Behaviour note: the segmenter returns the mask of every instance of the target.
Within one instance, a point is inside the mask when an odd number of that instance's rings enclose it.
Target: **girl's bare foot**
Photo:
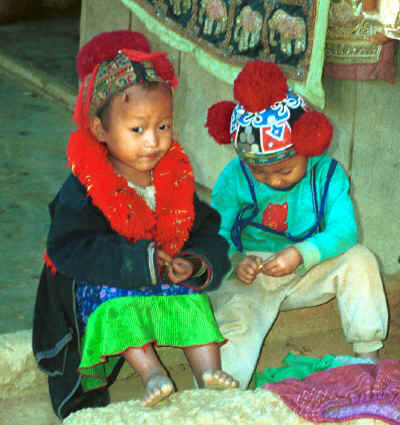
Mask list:
[[[163,399],[167,397],[174,391],[174,387],[172,381],[165,375],[161,373],[156,373],[151,375],[146,384],[145,389],[146,393],[142,403],[146,406],[153,406],[159,402]]]
[[[211,369],[206,371],[202,374],[201,378],[204,383],[205,388],[214,389],[222,389],[235,388],[239,386],[239,382],[225,372],[221,370],[213,370]]]
[[[356,353],[356,357],[367,359],[369,359],[376,363],[380,362],[379,361],[379,355],[378,351],[373,351],[375,352],[361,353]]]

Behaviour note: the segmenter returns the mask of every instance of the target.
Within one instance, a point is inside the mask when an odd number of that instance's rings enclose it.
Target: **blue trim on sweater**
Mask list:
[[[302,236],[294,236],[287,232],[280,232],[262,224],[252,221],[254,217],[256,217],[259,211],[254,185],[243,162],[240,160],[240,165],[248,184],[253,203],[241,209],[237,215],[231,230],[231,239],[238,251],[243,252],[243,247],[241,239],[241,234],[245,227],[249,225],[264,231],[283,236],[293,242],[302,242],[308,238],[319,229],[324,212],[325,204],[330,182],[337,165],[337,160],[331,159],[322,197],[320,207],[316,201],[315,182],[315,169],[317,164],[313,165],[312,176],[313,203],[317,216],[315,224]],[[246,218],[243,216],[251,210],[250,216]]]

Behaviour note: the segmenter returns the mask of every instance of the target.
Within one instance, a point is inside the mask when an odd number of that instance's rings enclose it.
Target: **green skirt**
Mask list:
[[[89,317],[83,339],[82,358],[79,367],[79,371],[82,375],[82,385],[85,391],[107,385],[107,378],[112,372],[123,352],[130,347],[143,347],[151,343],[160,346],[189,347],[216,343],[223,344],[225,340],[219,331],[208,298],[206,294],[191,294],[189,295],[154,296],[138,296],[114,298],[101,304]]]

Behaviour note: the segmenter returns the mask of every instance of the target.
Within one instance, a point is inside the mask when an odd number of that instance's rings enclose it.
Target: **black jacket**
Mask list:
[[[154,250],[149,249],[154,243],[150,240],[140,240],[134,244],[114,231],[100,210],[92,204],[85,189],[72,174],[66,181],[49,208],[51,219],[51,224],[47,242],[47,253],[58,271],[54,274],[46,264],[42,271],[35,304],[33,331],[33,349],[38,366],[48,374],[50,394],[53,408],[58,417],[64,418],[71,412],[86,407],[105,406],[109,401],[107,388],[83,393],[80,383],[80,376],[77,370],[80,360],[80,339],[75,308],[75,279],[83,280],[90,283],[108,285],[132,289],[154,283],[154,276],[159,279],[158,274],[152,274],[151,270],[156,268]],[[188,279],[187,284],[201,291],[216,289],[230,266],[228,255],[228,244],[218,233],[220,221],[219,214],[195,195],[194,199],[195,219],[188,239],[181,252],[197,256],[207,265],[208,272],[206,276]],[[108,387],[114,381],[123,362],[121,358],[108,383]]]

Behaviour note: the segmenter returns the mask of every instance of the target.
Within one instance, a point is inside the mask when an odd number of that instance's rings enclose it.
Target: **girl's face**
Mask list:
[[[307,158],[297,154],[289,158],[275,163],[263,165],[255,165],[247,164],[255,179],[260,182],[264,183],[275,189],[282,190],[289,189],[301,180],[305,175],[307,168]]]
[[[173,109],[171,92],[167,87],[161,86],[144,88],[138,84],[127,89],[121,94],[115,96],[111,101],[107,117],[107,123],[105,127],[98,116],[93,118],[91,128],[98,140],[106,144],[109,152],[109,158],[113,164],[114,170],[131,182],[145,187],[151,183],[151,171],[169,149],[172,141]]]

